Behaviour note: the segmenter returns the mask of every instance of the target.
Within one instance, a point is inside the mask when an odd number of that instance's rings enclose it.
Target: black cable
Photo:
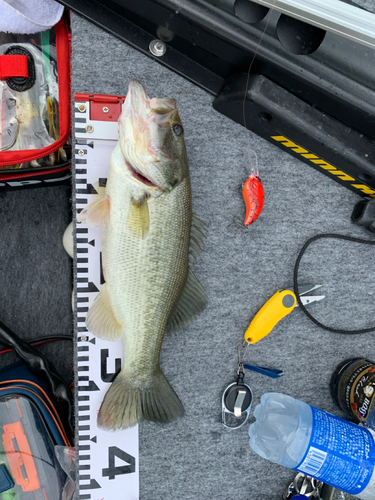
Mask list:
[[[302,303],[301,299],[298,293],[298,273],[300,262],[302,258],[304,253],[309,245],[315,241],[319,239],[326,238],[333,238],[351,241],[364,244],[375,245],[375,241],[359,238],[352,237],[343,235],[324,233],[315,236],[311,238],[305,243],[300,252],[297,258],[294,269],[293,280],[294,292],[296,296],[299,305],[301,309],[309,318],[313,322],[320,327],[331,332],[336,333],[354,334],[367,333],[375,330],[375,326],[368,328],[356,330],[350,330],[336,329],[325,325],[321,323],[308,312],[305,307]]]
[[[50,335],[50,336],[34,338],[34,339],[27,340],[27,343],[34,347],[34,346],[45,345],[45,344],[54,342],[59,341],[68,341],[72,342],[73,340],[73,336],[71,335]],[[8,348],[0,349],[0,355],[8,353],[13,351],[15,350],[11,347],[6,347]]]

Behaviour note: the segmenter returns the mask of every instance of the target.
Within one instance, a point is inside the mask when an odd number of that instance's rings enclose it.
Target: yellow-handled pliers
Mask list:
[[[298,305],[296,296],[292,289],[281,289],[274,294],[258,312],[250,324],[244,335],[245,341],[251,344],[255,343],[270,333],[277,323],[294,309]],[[324,285],[313,285],[309,284],[298,287],[298,292],[303,305],[306,306],[310,304],[321,300],[325,297],[324,295],[316,296],[306,296],[306,294],[323,286]]]

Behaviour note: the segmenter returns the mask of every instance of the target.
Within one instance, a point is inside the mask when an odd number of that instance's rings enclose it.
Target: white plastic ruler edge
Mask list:
[[[78,377],[78,408],[77,412],[78,432],[78,440],[76,446],[79,476],[78,481],[79,500],[139,500],[139,464],[138,425],[129,429],[112,432],[97,428],[97,414],[102,400],[111,382],[109,380],[122,364],[123,351],[122,342],[108,342],[97,338],[87,330],[85,323],[86,314],[102,286],[101,265],[101,229],[76,223],[77,283],[77,309],[76,321],[78,334],[77,343],[78,356],[75,369]],[[76,198],[75,209],[78,213],[93,200],[94,191],[92,185],[99,180],[107,178],[111,153],[116,144],[118,137],[117,122],[97,121],[90,121],[90,102],[76,101],[74,108]]]

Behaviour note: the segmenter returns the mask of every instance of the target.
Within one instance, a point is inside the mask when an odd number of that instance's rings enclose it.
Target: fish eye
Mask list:
[[[184,131],[182,125],[178,124],[175,124],[173,127],[173,129],[174,133],[178,136],[182,135]]]

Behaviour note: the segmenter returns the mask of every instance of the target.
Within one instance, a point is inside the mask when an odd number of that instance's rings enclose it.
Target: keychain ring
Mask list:
[[[243,383],[240,386],[237,382],[233,382],[226,388],[223,394],[222,399],[222,425],[226,428],[232,430],[241,428],[248,420],[250,412],[253,396],[251,389],[247,384]],[[244,388],[247,394],[249,401],[245,409],[241,409],[241,414],[237,417],[233,411],[229,409],[226,403],[226,400],[231,391],[231,388],[234,388],[235,385],[239,388]],[[233,426],[228,425],[226,418],[226,413],[233,416],[240,421],[245,413],[245,418],[242,422],[237,425]]]

